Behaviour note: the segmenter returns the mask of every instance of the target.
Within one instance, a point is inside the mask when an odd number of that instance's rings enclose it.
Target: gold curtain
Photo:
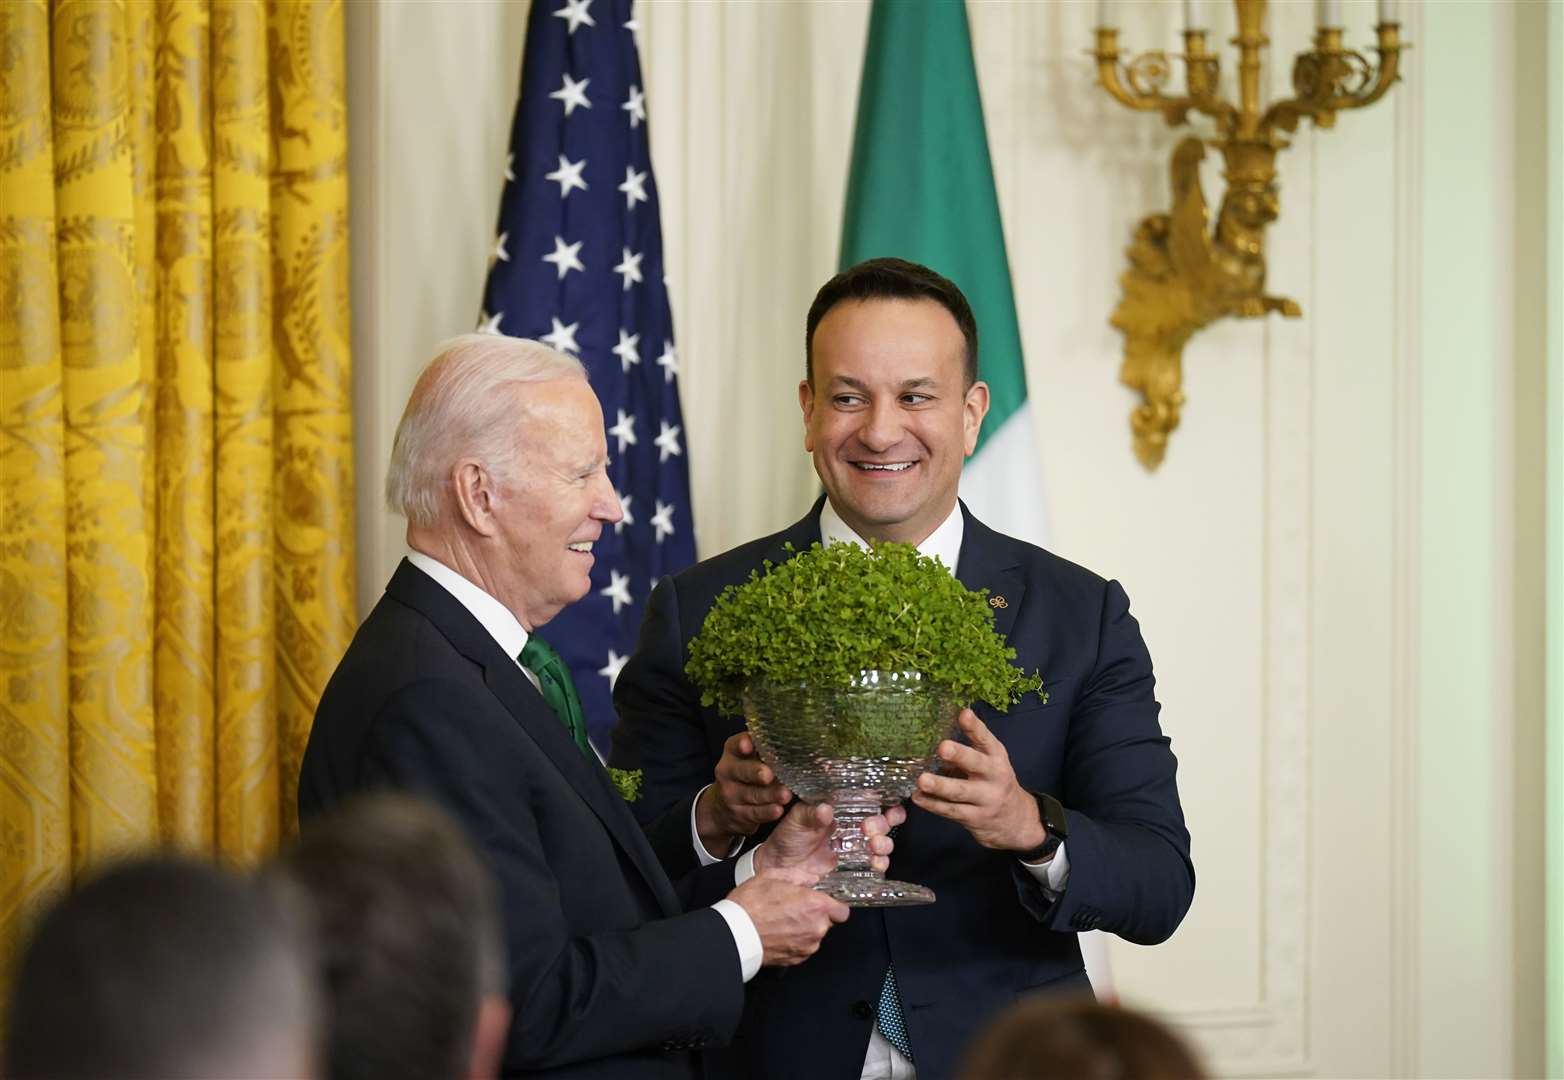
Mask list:
[[[0,4],[0,855],[0,979],[12,968],[22,928],[41,900],[105,855],[160,842],[246,864],[270,852],[294,827],[296,773],[317,698],[354,628],[344,42],[341,0],[3,0]]]

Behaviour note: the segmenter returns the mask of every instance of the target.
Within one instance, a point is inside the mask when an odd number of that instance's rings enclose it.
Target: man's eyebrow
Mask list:
[[[930,376],[922,376],[902,381],[899,388],[902,391],[937,387],[937,380]],[[839,386],[861,391],[867,390],[866,384],[855,378],[843,375],[837,375],[832,378],[831,383],[832,388]]]

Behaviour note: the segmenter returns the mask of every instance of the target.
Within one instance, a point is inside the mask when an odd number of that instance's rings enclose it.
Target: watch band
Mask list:
[[[1040,820],[1045,830],[1045,837],[1042,843],[1035,848],[1018,853],[1018,859],[1028,863],[1038,863],[1051,857],[1067,836],[1067,820],[1063,806],[1053,796],[1043,792],[1029,791],[1038,804]]]

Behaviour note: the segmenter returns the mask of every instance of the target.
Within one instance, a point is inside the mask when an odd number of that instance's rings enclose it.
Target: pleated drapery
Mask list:
[[[294,784],[314,704],[354,625],[345,87],[341,3],[293,0],[8,0],[0,6],[0,980],[11,967],[23,925],[42,899],[106,856],[160,842],[246,864],[268,853],[294,828]]]

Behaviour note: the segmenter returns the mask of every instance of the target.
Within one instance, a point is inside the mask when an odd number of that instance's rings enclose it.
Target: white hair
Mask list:
[[[385,486],[387,504],[418,528],[435,526],[442,516],[442,495],[456,460],[473,455],[504,482],[513,478],[517,451],[515,416],[518,403],[511,387],[566,378],[587,378],[580,360],[532,340],[472,332],[445,341],[417,380],[396,431]]]

